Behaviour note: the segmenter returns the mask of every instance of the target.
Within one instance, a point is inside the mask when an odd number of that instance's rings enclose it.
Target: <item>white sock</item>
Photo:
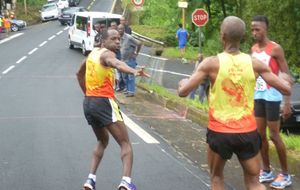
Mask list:
[[[96,182],[96,175],[92,174],[89,174],[88,177],[89,178],[93,179],[94,182]]]
[[[128,183],[130,184],[131,182],[131,178],[126,176],[124,176],[123,175],[122,180],[124,180]]]

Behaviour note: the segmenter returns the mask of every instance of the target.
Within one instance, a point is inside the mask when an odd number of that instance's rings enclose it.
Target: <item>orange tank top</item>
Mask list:
[[[254,91],[256,80],[252,65],[252,61],[249,55],[242,53],[236,55],[232,55],[224,52],[218,55],[219,63],[219,69],[217,77],[214,84],[210,89],[209,100],[209,121],[208,128],[214,131],[224,133],[244,133],[256,130],[256,123],[253,111],[254,107]]]
[[[101,97],[114,98],[114,91],[113,87],[114,83],[114,70],[113,68],[104,66],[100,61],[100,57],[103,52],[108,51],[107,49],[103,48],[102,49],[98,48],[94,48],[89,55],[86,61],[86,71],[85,76],[86,92],[86,96]]]

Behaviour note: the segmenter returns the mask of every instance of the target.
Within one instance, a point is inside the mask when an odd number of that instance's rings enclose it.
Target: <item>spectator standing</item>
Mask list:
[[[0,18],[0,41],[2,39],[2,35],[3,25],[3,21],[1,17]]]
[[[11,29],[11,24],[9,19],[8,16],[4,16],[3,19],[3,23],[5,30],[7,36],[8,36]]]
[[[291,176],[288,173],[288,168],[286,150],[284,143],[280,135],[280,104],[283,99],[283,110],[282,115],[285,120],[291,115],[290,96],[284,96],[284,99],[279,91],[274,88],[267,83],[260,77],[256,80],[255,97],[254,95],[255,103],[255,115],[259,133],[260,133],[262,140],[262,144],[261,153],[263,165],[259,178],[260,182],[269,182],[274,181],[269,185],[273,188],[278,189],[283,189],[292,184]],[[287,74],[289,73],[288,65],[284,55],[284,51],[280,45],[270,40],[267,35],[269,23],[267,17],[263,16],[254,16],[251,23],[251,27],[252,35],[256,43],[252,47],[252,56],[262,61],[262,64],[267,65],[275,75],[279,75],[280,72]],[[279,158],[281,169],[281,173],[278,174],[275,180],[271,169],[269,157],[269,147],[266,132],[267,127],[269,128],[270,138],[275,146]]]
[[[192,90],[189,96],[191,98],[189,99],[194,99],[195,97],[196,92],[198,91],[199,93],[199,100],[202,104],[204,101],[205,96],[206,98],[206,91],[209,85],[209,81],[207,78],[204,82],[197,87]],[[193,73],[196,72],[197,69],[200,63],[201,63],[203,59],[203,55],[200,53],[199,52]]]
[[[231,159],[232,155],[236,154],[244,172],[244,183],[247,190],[266,190],[265,186],[259,183],[260,163],[260,159],[259,152],[261,144],[260,136],[257,131],[256,121],[253,113],[254,107],[254,90],[256,78],[259,74],[268,82],[283,93],[289,95],[291,91],[291,82],[285,74],[284,80],[280,80],[277,76],[273,74],[268,66],[253,58],[250,55],[240,52],[240,40],[244,37],[246,30],[245,23],[240,18],[233,16],[229,16],[224,19],[221,25],[221,31],[220,31],[223,48],[223,52],[215,56],[206,58],[203,61],[189,79],[184,79],[180,81],[178,89],[179,96],[183,97],[188,95],[190,91],[203,82],[208,76],[210,80],[211,86],[209,96],[209,116],[207,136],[208,150],[208,163],[210,172],[211,184],[211,190],[217,190],[224,189],[224,168],[227,160]]]
[[[189,37],[189,33],[184,29],[181,23],[177,25],[179,26],[179,28],[176,32],[176,38],[177,38],[180,51],[180,54],[183,61],[184,59],[184,57],[186,49],[186,45]]]
[[[101,47],[102,38],[103,32],[104,31],[106,27],[105,28],[105,24],[96,23],[95,25],[95,29],[97,33],[94,39],[94,47]]]
[[[128,22],[124,16],[123,15],[120,19],[120,24],[123,24],[125,28],[125,33],[132,35],[130,34],[132,34],[132,30],[128,23]]]
[[[118,26],[118,30],[120,34],[121,38],[121,53],[122,61],[126,62],[128,66],[130,66],[132,68],[136,68],[137,64],[136,60],[136,56],[138,55],[142,45],[142,43],[134,38],[130,35],[126,33],[125,32],[125,27],[122,23]],[[135,93],[135,76],[131,74],[126,74],[125,77],[126,83],[126,87],[127,91],[125,92],[127,97],[133,97]]]

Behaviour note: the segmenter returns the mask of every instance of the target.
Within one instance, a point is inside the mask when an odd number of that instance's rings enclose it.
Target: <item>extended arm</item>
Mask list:
[[[81,64],[79,69],[76,74],[79,85],[80,86],[82,91],[83,91],[84,94],[86,90],[85,84],[85,80],[86,64],[86,59],[84,59]]]
[[[211,62],[209,58],[205,59],[204,59],[202,63],[198,65],[198,67],[194,73],[193,73],[189,79],[182,79],[178,84],[178,95],[181,97],[186,97],[189,93],[206,79],[208,75],[209,71],[209,65]]]
[[[257,59],[253,59],[253,67],[254,71],[260,75],[268,84],[280,91],[283,95],[288,95],[288,97],[291,93],[291,80],[288,80],[291,78],[285,74],[281,75],[283,76],[282,79],[281,79],[274,74],[269,67],[258,60]]]
[[[280,68],[280,71],[285,74],[288,75],[290,74],[287,62],[285,58],[284,52],[283,48],[279,45],[275,47],[272,52],[272,56],[275,58]],[[291,112],[291,108],[290,103],[291,97],[285,95],[283,99],[284,104],[283,105],[283,116],[284,118],[288,118],[290,116]]]

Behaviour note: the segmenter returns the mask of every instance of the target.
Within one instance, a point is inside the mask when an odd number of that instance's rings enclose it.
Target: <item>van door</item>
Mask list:
[[[73,26],[73,29],[71,30],[72,34],[72,39],[71,39],[75,45],[81,46],[84,39],[87,35],[87,17],[80,16],[76,16],[75,19]]]

